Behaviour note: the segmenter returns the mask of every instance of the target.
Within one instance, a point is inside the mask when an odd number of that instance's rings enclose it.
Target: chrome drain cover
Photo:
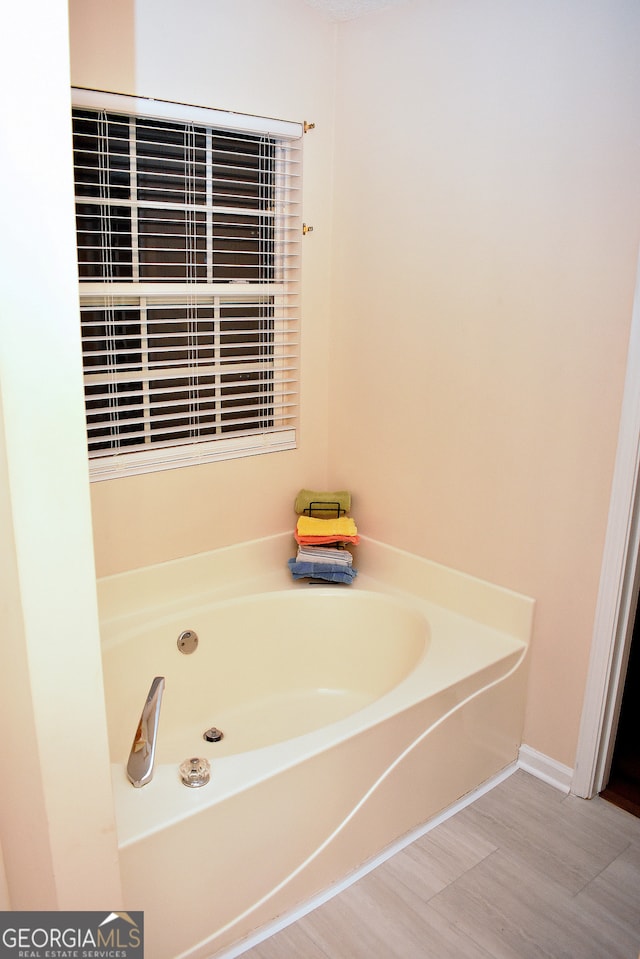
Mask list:
[[[215,727],[211,727],[211,728],[205,731],[202,738],[208,742],[218,742],[222,740],[224,735],[223,732]]]
[[[186,655],[192,654],[198,646],[198,637],[195,631],[196,630],[188,629],[181,632],[177,640],[177,646],[180,652]]]

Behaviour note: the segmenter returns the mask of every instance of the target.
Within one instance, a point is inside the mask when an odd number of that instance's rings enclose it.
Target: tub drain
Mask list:
[[[204,740],[208,742],[220,742],[223,738],[224,733],[215,727],[211,727],[211,728],[205,731],[203,735]]]

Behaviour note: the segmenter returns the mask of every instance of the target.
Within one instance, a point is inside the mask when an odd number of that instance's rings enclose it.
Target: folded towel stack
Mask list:
[[[294,508],[298,516],[294,537],[298,545],[297,556],[287,562],[294,579],[308,578],[330,582],[351,583],[357,574],[357,570],[353,567],[353,558],[346,545],[357,545],[360,539],[355,522],[350,516],[344,515],[351,508],[351,495],[349,491],[325,492],[301,490],[295,500]]]

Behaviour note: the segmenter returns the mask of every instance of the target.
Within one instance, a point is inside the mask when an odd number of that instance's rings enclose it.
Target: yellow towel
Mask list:
[[[322,519],[303,515],[298,518],[296,530],[300,536],[319,536],[336,535],[353,536],[357,535],[357,530],[356,525],[353,519],[347,516],[330,519]]]

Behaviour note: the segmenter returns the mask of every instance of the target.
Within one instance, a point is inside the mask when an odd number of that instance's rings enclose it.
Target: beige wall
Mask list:
[[[483,1],[415,0],[333,27],[300,0],[158,0],[71,0],[72,80],[76,84],[316,122],[318,130],[305,138],[305,218],[316,230],[304,243],[301,442],[298,450],[92,485],[97,571],[106,574],[284,530],[291,525],[291,498],[300,486],[325,484],[353,489],[360,529],[371,536],[532,595],[538,600],[525,738],[528,745],[573,766],[592,630],[620,409],[639,235],[640,67],[635,52],[640,34],[640,10],[635,0]]]
[[[317,131],[304,137],[304,218],[315,227],[303,244],[302,393],[298,450],[92,484],[97,569],[100,576],[276,533],[291,527],[293,498],[300,487],[324,487],[327,467],[327,331],[329,323],[329,264],[330,260],[333,126],[334,27],[299,0],[189,0],[188,4],[177,0],[71,0],[71,67],[73,84],[287,119],[315,121]]]
[[[333,311],[336,349],[331,357],[330,484],[356,490],[360,528],[374,537],[526,593],[538,599],[525,737],[527,744],[573,767],[591,638],[618,427],[640,231],[640,60],[640,6],[632,0],[514,2],[415,1],[344,26],[339,33]]]

